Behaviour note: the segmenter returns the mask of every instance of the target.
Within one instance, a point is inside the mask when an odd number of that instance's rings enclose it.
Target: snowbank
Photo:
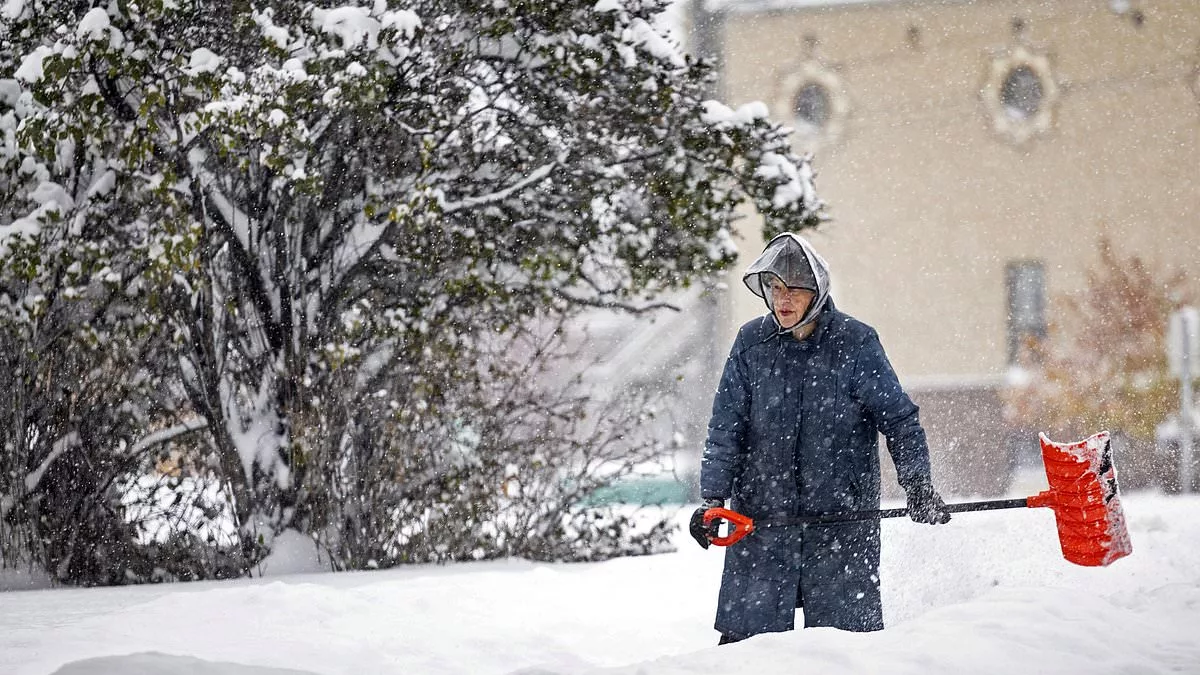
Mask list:
[[[958,514],[948,526],[927,527],[900,520],[884,521],[883,575],[886,630],[872,635],[816,629],[760,637],[718,649],[712,623],[722,553],[698,549],[682,531],[677,553],[573,565],[512,561],[416,567],[377,572],[302,574],[226,582],[0,593],[0,672],[15,675],[126,673],[170,675],[391,674],[691,675],[705,673],[739,675],[870,673],[940,675],[967,673],[1200,673],[1200,567],[1194,564],[1195,542],[1200,541],[1200,498],[1136,494],[1123,496],[1135,553],[1106,568],[1081,568],[1062,560],[1050,511],[1019,510]],[[293,540],[274,571],[311,565],[305,542]],[[681,523],[692,510],[686,506],[677,514]]]

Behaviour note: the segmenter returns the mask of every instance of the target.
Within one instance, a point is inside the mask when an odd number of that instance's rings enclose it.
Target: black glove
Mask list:
[[[724,506],[724,500],[716,499],[706,499],[700,507],[692,514],[689,524],[689,532],[702,548],[707,549],[710,545],[711,539],[719,536],[719,522],[715,520],[709,524],[704,523],[703,518],[706,511],[712,508],[719,508]]]
[[[942,499],[933,488],[932,484],[922,483],[907,492],[907,507],[911,520],[918,523],[933,524],[945,524],[951,519],[951,515]]]

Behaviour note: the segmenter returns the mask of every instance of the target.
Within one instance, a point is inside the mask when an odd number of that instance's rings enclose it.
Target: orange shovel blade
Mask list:
[[[1085,566],[1105,566],[1133,552],[1120,499],[1115,468],[1112,460],[1109,433],[1105,431],[1075,443],[1055,443],[1043,434],[1039,435],[1044,462],[1050,489],[1028,499],[1029,507],[1049,507],[1054,510],[1063,556],[1070,562]]]

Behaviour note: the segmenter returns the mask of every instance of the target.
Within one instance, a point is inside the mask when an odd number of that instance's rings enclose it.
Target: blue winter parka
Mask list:
[[[906,489],[931,480],[928,447],[915,405],[902,388],[874,329],[837,309],[830,298],[816,318],[813,332],[801,341],[779,327],[770,313],[744,324],[736,337],[716,392],[701,469],[702,498],[730,499],[730,508],[758,520],[880,508],[879,433],[885,437],[902,487]],[[793,629],[796,608],[803,606],[804,626],[829,626],[859,631],[883,628],[879,581],[880,533],[878,520],[850,524],[760,527],[726,550],[715,625],[719,632],[736,638]]]

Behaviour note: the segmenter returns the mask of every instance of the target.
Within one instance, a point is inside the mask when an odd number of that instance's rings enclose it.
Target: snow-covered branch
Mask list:
[[[37,468],[25,477],[24,484],[27,492],[33,492],[39,485],[45,473],[54,462],[66,451],[79,445],[80,439],[77,432],[70,432],[55,441],[50,452]]]
[[[135,455],[149,448],[169,441],[182,435],[206,428],[209,422],[203,417],[194,417],[179,424],[152,432],[134,443],[129,452]]]
[[[447,215],[458,211],[477,208],[507,200],[514,194],[522,191],[547,179],[555,168],[560,166],[560,161],[555,161],[546,164],[529,173],[525,178],[504,189],[485,195],[469,197],[456,202],[443,202],[441,210]]]
[[[654,302],[643,304],[636,304],[613,300],[607,300],[596,297],[588,297],[578,296],[560,288],[555,288],[553,291],[556,296],[572,304],[596,308],[618,310],[634,314],[640,314],[665,309],[678,312],[682,310],[679,306],[666,302]]]

